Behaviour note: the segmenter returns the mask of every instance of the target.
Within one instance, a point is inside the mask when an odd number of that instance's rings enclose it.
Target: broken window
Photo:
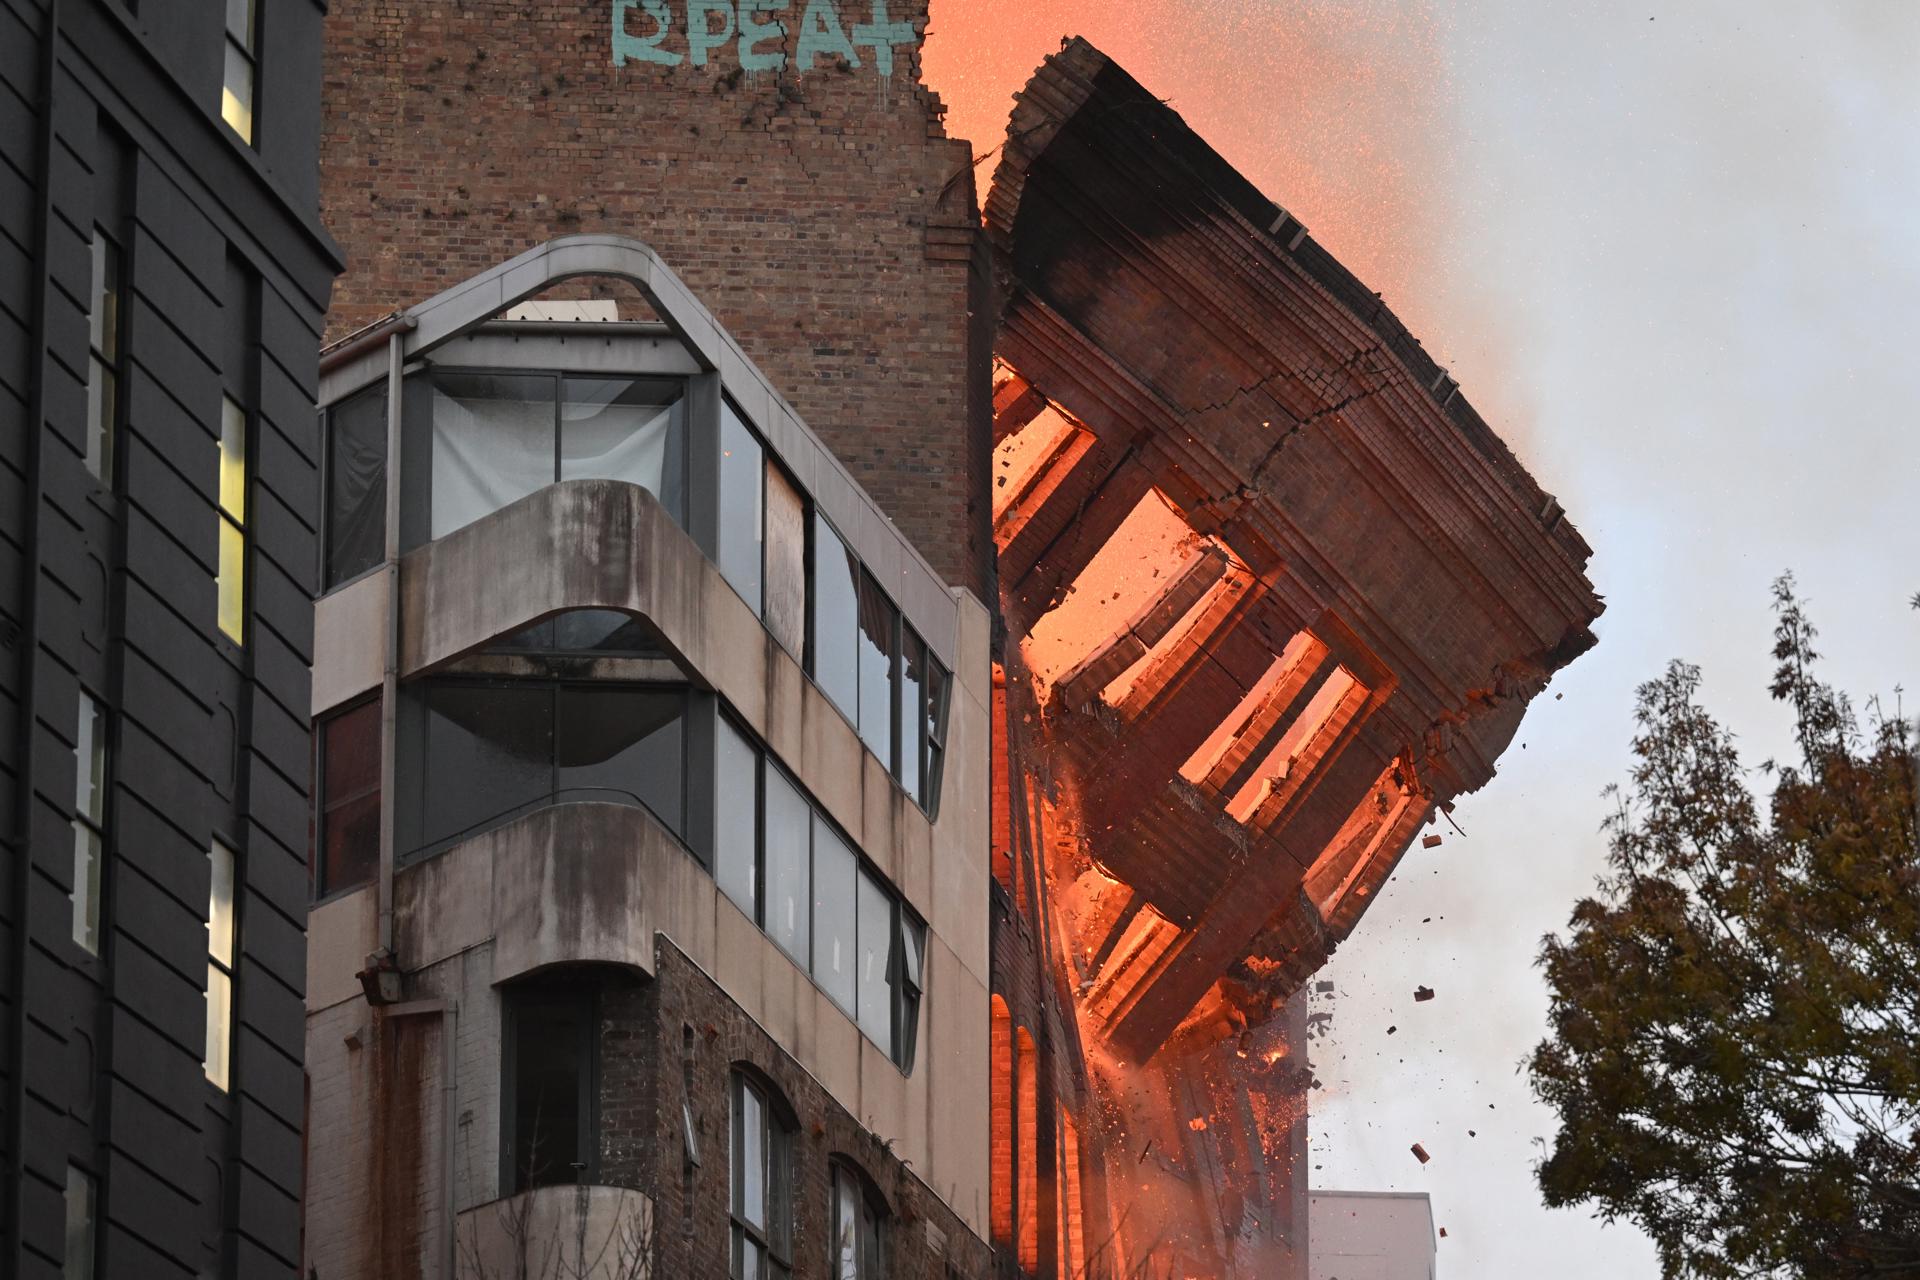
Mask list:
[[[859,688],[859,730],[869,749],[898,777],[899,769],[894,750],[896,736],[894,697],[895,659],[900,614],[870,574],[861,572],[858,641]]]
[[[782,1280],[791,1274],[792,1128],[789,1109],[775,1091],[757,1077],[737,1069],[732,1073],[730,1167],[731,1275],[734,1280]]]
[[[766,473],[766,531],[764,620],[770,631],[796,660],[806,661],[807,597],[807,501],[802,493],[780,468],[769,463]]]
[[[676,520],[683,518],[686,481],[684,385],[677,379],[564,377],[558,375],[436,370],[409,378],[405,421],[408,455],[430,459],[426,465],[405,469],[407,546],[439,539],[552,483],[575,479],[609,479],[630,482],[651,491]]]
[[[317,899],[370,883],[378,867],[381,805],[381,705],[376,698],[338,713],[321,723],[319,731],[318,809],[320,816],[312,890]]]
[[[507,988],[503,1002],[502,1160],[503,1189],[508,1195],[540,1187],[590,1182],[597,1167],[595,1076],[598,1042],[597,989],[574,973],[522,982]]]

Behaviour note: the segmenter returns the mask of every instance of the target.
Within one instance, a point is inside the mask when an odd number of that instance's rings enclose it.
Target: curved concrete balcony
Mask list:
[[[642,808],[597,802],[556,804],[527,814],[460,843],[439,856],[402,870],[396,878],[396,924],[399,950],[420,966],[492,940],[495,984],[561,964],[612,964],[652,974],[656,928],[700,920],[712,884],[698,863],[652,815]]]
[[[494,1280],[498,1277],[563,1276],[571,1280],[648,1280],[652,1276],[654,1208],[648,1195],[624,1188],[580,1185],[542,1188],[474,1207],[459,1214],[455,1231],[455,1276],[460,1280]]]

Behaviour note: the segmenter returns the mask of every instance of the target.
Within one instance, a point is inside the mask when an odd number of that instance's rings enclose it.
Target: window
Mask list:
[[[861,736],[879,760],[898,776],[900,771],[894,753],[896,718],[893,689],[896,676],[895,663],[900,615],[874,579],[863,571],[860,576],[858,647],[859,707],[858,722]]]
[[[249,146],[254,142],[255,104],[257,72],[256,36],[257,20],[255,0],[226,0],[225,59],[221,110],[222,120]]]
[[[245,643],[246,508],[248,467],[246,447],[247,411],[231,397],[223,397],[219,449],[219,472],[218,487],[219,531],[217,587],[217,620],[221,631],[236,643]]]
[[[321,723],[319,734],[318,804],[320,816],[314,878],[314,896],[321,898],[371,882],[378,868],[381,818],[381,703],[375,699],[342,712]]]
[[[576,974],[530,980],[508,988],[505,997],[502,1139],[503,1187],[508,1195],[540,1187],[590,1182],[597,1169],[597,991]]]
[[[904,623],[900,612],[873,576],[864,570],[828,522],[816,513],[813,523],[814,559],[810,656],[815,681],[856,726],[864,742],[930,816],[937,811],[949,677],[918,633]]]
[[[211,885],[208,919],[208,963],[206,1044],[203,1065],[206,1078],[223,1092],[229,1088],[233,997],[233,975],[235,948],[235,852],[217,839],[210,846]]]
[[[776,639],[797,660],[806,661],[807,595],[807,503],[803,494],[781,469],[769,463],[766,476],[765,623]]]
[[[875,1196],[868,1191],[864,1178],[843,1164],[835,1163],[832,1172],[833,1221],[832,1254],[830,1261],[832,1280],[881,1280],[884,1275],[883,1216]]]
[[[760,810],[758,753],[728,719],[720,717],[716,737],[716,839],[714,874],[720,889],[751,918],[755,913],[758,879],[759,814]]]
[[[816,513],[813,523],[814,562],[810,653],[814,678],[824,692],[857,725],[859,718],[860,666],[858,646],[860,565],[824,517]]]
[[[673,379],[561,377],[554,374],[434,371],[410,378],[405,417],[409,457],[430,457],[430,465],[406,469],[408,546],[443,537],[558,480],[610,479],[631,482],[652,492],[676,520],[683,519],[685,480],[685,412],[683,384]]]
[[[735,1280],[782,1280],[791,1274],[792,1129],[783,1102],[767,1087],[737,1069],[732,1075],[730,1192],[731,1254],[730,1276]]]
[[[593,653],[613,656],[662,657],[666,655],[646,624],[633,616],[613,610],[567,610],[488,646],[489,653]]]
[[[96,1273],[95,1257],[96,1245],[96,1184],[93,1176],[70,1163],[67,1167],[65,1193],[65,1244],[62,1280],[94,1280]]]
[[[375,567],[384,560],[387,474],[387,399],[384,386],[373,387],[337,405],[329,411],[327,452],[327,528],[325,586],[331,589]]]
[[[604,683],[580,684],[533,680],[448,679],[421,682],[406,689],[407,730],[403,735],[404,755],[419,783],[404,848],[412,853],[459,839],[535,808],[557,803],[597,802],[643,806],[676,834],[684,831],[685,690]]]
[[[70,895],[72,906],[72,938],[90,953],[98,953],[102,865],[105,840],[105,814],[109,761],[106,716],[95,700],[83,691],[79,698],[75,745],[76,769],[75,815],[71,823],[74,836],[73,880]]]
[[[114,481],[116,433],[121,365],[123,257],[121,248],[103,227],[95,227],[91,246],[92,272],[89,318],[90,349],[87,386],[86,466],[103,485],[111,486]]]
[[[889,885],[862,861],[856,850],[755,742],[723,716],[717,733],[717,835],[714,873],[719,886],[820,986],[905,1073],[914,1068],[925,928]]]
[[[749,430],[730,402],[723,401],[720,426],[719,547],[718,563],[722,573],[758,615],[764,603],[763,583],[764,557],[765,452],[757,437]]]
[[[853,851],[822,815],[813,815],[813,977],[832,999],[851,1016],[857,1012],[858,991],[855,966],[858,861]]]

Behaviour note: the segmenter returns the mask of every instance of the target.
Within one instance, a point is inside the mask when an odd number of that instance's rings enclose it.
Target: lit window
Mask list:
[[[86,466],[103,485],[112,485],[120,371],[121,298],[123,266],[121,249],[102,228],[95,227],[91,248],[92,275],[89,317],[90,347],[87,389]]]
[[[228,1090],[231,1062],[233,978],[235,933],[235,853],[217,839],[210,846],[211,885],[208,918],[208,966],[206,1043],[203,1063],[206,1079],[222,1090]]]
[[[859,1176],[843,1165],[835,1163],[832,1174],[833,1220],[831,1275],[834,1280],[880,1280],[883,1276],[883,1222],[881,1213]]]
[[[731,1244],[730,1274],[734,1280],[781,1280],[791,1274],[792,1129],[782,1118],[783,1105],[764,1086],[737,1071],[732,1075],[730,1194]]]
[[[95,1259],[96,1243],[96,1186],[94,1177],[70,1163],[67,1168],[65,1192],[65,1244],[62,1280],[94,1280],[96,1273]]]
[[[98,953],[106,793],[109,760],[106,715],[90,695],[80,694],[75,743],[76,769],[75,815],[72,824],[74,838],[73,881],[70,896],[72,904],[72,935],[75,942],[90,952]]]
[[[505,995],[506,1047],[501,1150],[506,1166],[502,1173],[509,1194],[539,1187],[590,1182],[598,1166],[594,1086],[598,1039],[596,990],[572,974],[515,985]]]
[[[247,411],[230,397],[223,397],[219,454],[219,535],[217,585],[217,617],[220,630],[236,643],[245,643],[245,609],[247,460],[246,451]]]
[[[256,38],[257,17],[255,0],[226,0],[225,64],[221,109],[222,120],[247,144],[254,142],[255,105],[257,69]]]
[[[320,813],[313,890],[317,899],[370,883],[378,866],[381,816],[381,705],[377,699],[344,711],[323,722],[319,729],[318,809]]]

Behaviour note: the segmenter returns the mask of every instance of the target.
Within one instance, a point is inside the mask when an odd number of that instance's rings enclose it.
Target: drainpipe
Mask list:
[[[403,994],[402,976],[394,950],[394,899],[396,800],[396,726],[400,657],[401,600],[400,591],[401,407],[405,328],[397,328],[388,335],[387,408],[387,481],[385,499],[384,577],[386,614],[381,697],[381,803],[378,885],[378,937],[376,949],[359,975],[370,1004],[394,1004]]]
[[[12,897],[14,920],[12,971],[15,981],[24,981],[30,949],[31,919],[25,908],[32,884],[32,838],[34,798],[38,652],[37,609],[42,556],[39,528],[44,487],[40,461],[45,430],[50,241],[53,216],[51,171],[55,141],[54,96],[62,0],[47,0],[40,64],[38,152],[35,161],[39,198],[35,216],[32,354],[24,455],[26,498],[20,615],[21,677],[16,749],[17,789],[11,836],[14,847]],[[21,1229],[24,1215],[27,1001],[24,991],[16,992],[11,1015],[5,1130],[7,1153],[4,1218],[0,1218],[0,1270],[20,1269],[24,1255]]]

